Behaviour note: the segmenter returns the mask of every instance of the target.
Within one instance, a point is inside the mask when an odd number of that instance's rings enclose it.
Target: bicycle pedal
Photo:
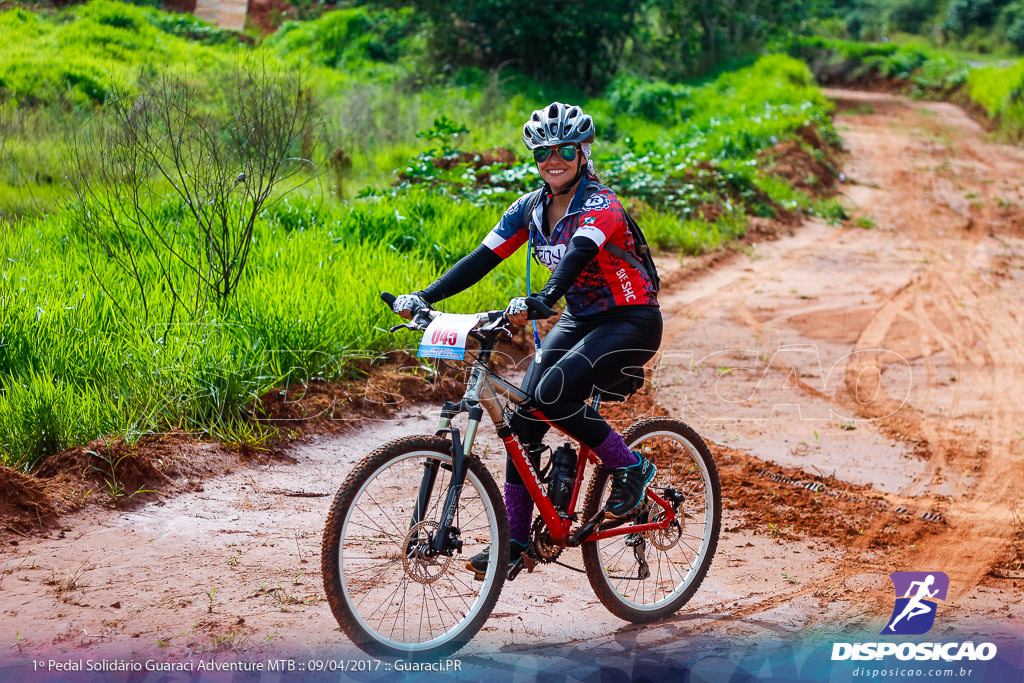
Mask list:
[[[531,573],[536,566],[536,561],[526,553],[524,553],[512,564],[507,573],[507,580],[514,580],[525,567],[527,573]]]

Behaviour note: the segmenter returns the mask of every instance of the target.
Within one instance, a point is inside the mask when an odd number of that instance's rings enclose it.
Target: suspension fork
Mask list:
[[[419,489],[417,502],[413,512],[410,528],[418,524],[423,520],[426,510],[436,479],[440,461],[435,459],[427,459],[424,464],[424,470]]]
[[[413,513],[410,528],[420,523],[426,514],[428,503],[433,493],[440,461],[433,459],[427,459],[424,463],[424,471],[418,491],[418,497]],[[441,416],[441,425],[436,435],[439,436],[446,432],[451,433],[451,418],[458,414],[459,406],[448,401],[443,405]],[[457,432],[454,438],[457,442]],[[455,453],[453,451],[453,465]]]
[[[461,550],[461,541],[453,537],[452,530],[468,467],[468,460],[479,424],[483,415],[483,409],[477,404],[468,408],[469,420],[466,430],[465,441],[460,440],[460,434],[457,428],[451,427],[452,447],[452,477],[449,483],[439,527],[430,544],[430,553],[434,555],[439,554],[451,554],[453,550]],[[429,482],[430,491],[424,491],[422,485],[428,479],[425,471],[416,509],[420,511],[420,501],[425,501],[432,492],[434,481]]]

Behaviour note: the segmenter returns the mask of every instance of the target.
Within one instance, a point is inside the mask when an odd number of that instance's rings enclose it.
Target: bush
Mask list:
[[[418,29],[415,14],[411,8],[396,11],[388,9],[373,11],[363,7],[330,11],[316,21],[308,22],[289,21],[284,23],[279,30],[266,39],[265,44],[272,52],[298,60],[316,63],[332,68],[367,69],[367,62],[380,62],[393,63],[409,52]]]
[[[692,112],[692,105],[686,105],[691,89],[685,85],[671,84],[664,81],[653,81],[630,76],[617,76],[606,89],[605,96],[616,111],[672,125]]]

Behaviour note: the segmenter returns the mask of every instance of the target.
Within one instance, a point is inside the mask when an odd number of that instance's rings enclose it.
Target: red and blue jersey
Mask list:
[[[614,192],[596,181],[591,175],[583,179],[572,200],[568,212],[552,228],[550,236],[545,238],[542,230],[543,208],[552,199],[547,195],[536,206],[531,215],[527,215],[531,193],[518,198],[505,212],[497,224],[482,242],[502,259],[509,257],[528,241],[533,231],[534,254],[540,263],[554,271],[575,236],[593,240],[599,249],[598,255],[588,263],[565,295],[567,311],[574,316],[586,316],[606,311],[616,306],[639,305],[657,305],[656,290],[645,272],[634,267],[608,250],[606,245],[613,244],[628,253],[635,253],[633,236],[627,225],[623,208]]]

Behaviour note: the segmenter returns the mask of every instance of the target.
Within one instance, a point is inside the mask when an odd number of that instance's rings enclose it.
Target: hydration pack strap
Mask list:
[[[612,243],[606,241],[604,248],[609,252],[627,263],[638,271],[646,273],[650,276],[646,266],[636,254],[630,251],[627,251]]]

